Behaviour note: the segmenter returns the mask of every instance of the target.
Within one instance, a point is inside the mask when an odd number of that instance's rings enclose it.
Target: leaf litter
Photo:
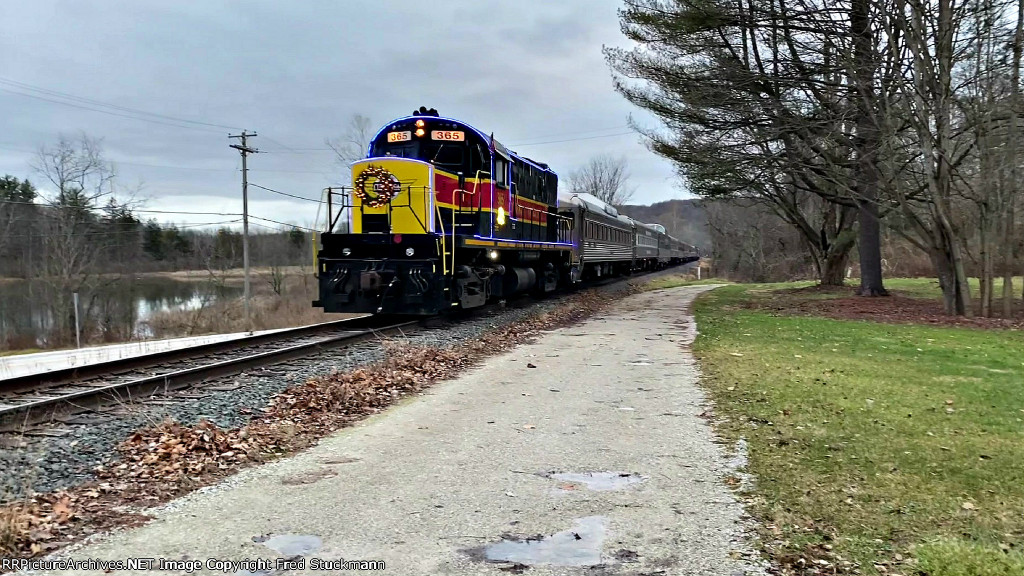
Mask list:
[[[402,398],[417,393],[434,382],[450,378],[465,368],[535,337],[538,333],[582,321],[618,299],[615,295],[589,292],[570,297],[558,307],[490,331],[454,349],[412,346],[385,340],[386,358],[380,363],[316,378],[292,387],[274,397],[266,407],[243,427],[225,430],[206,419],[191,427],[169,419],[134,432],[116,447],[117,457],[95,469],[97,480],[67,490],[33,495],[0,505],[0,556],[27,558],[48,554],[84,537],[116,527],[141,525],[151,519],[145,510],[232,475],[247,466],[291,454],[315,444],[320,438],[380,411]],[[286,479],[298,484],[314,479]]]

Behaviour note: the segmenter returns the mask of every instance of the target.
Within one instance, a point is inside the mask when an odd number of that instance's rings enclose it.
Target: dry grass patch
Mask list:
[[[279,293],[274,292],[265,275],[254,274],[252,280],[253,293],[251,303],[251,316],[254,331],[293,327],[339,320],[351,315],[329,314],[311,306],[311,302],[317,297],[316,277],[300,275],[290,275],[283,277]],[[145,322],[156,338],[163,338],[239,332],[247,331],[243,299],[239,297],[217,300],[190,310],[177,310],[157,313]]]

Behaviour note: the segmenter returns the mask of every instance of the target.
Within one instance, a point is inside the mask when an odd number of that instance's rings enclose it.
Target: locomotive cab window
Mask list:
[[[506,160],[500,157],[495,159],[495,173],[494,178],[496,185],[502,188],[508,188],[508,165]]]
[[[490,155],[480,143],[474,143],[469,151],[470,161],[469,166],[471,177],[476,177],[480,172],[489,173],[490,167]]]

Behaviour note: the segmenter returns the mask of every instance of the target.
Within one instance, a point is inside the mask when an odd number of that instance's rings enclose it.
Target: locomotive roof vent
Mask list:
[[[436,109],[432,108],[428,110],[425,106],[421,106],[418,110],[414,110],[412,116],[428,116],[439,117],[439,113]]]

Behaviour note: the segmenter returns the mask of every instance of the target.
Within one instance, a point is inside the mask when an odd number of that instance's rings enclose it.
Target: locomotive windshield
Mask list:
[[[445,167],[460,169],[464,167],[466,144],[425,142],[421,145],[422,157],[433,164]]]
[[[413,143],[393,144],[387,144],[383,146],[375,146],[370,156],[395,156],[405,158],[419,158],[419,142],[411,142]]]
[[[379,157],[390,156],[417,159],[430,163],[447,172],[475,173],[479,171],[490,172],[490,155],[486,145],[478,135],[452,122],[427,121],[424,126],[418,126],[412,121],[393,124],[375,139],[370,151],[370,157]]]

